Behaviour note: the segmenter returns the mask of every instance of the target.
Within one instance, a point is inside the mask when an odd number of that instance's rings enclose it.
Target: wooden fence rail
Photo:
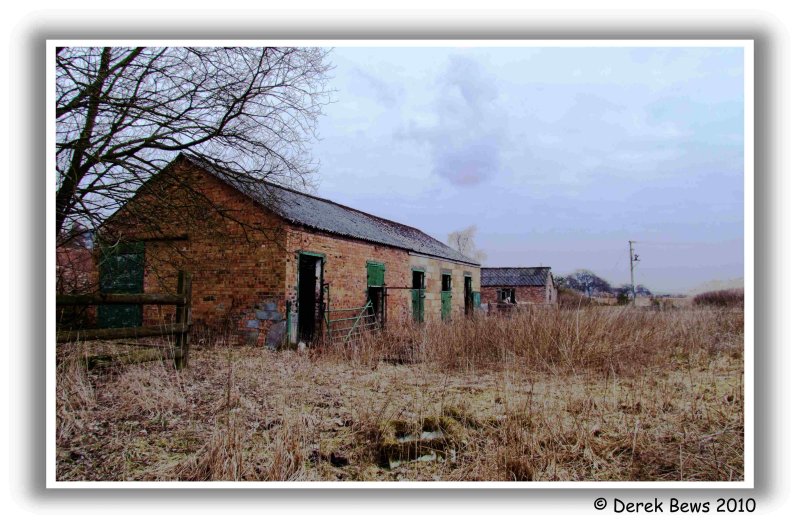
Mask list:
[[[191,325],[191,273],[180,271],[178,275],[177,294],[150,293],[124,294],[101,293],[81,295],[58,295],[56,299],[57,307],[115,304],[152,305],[174,305],[176,309],[175,323],[155,326],[149,326],[58,331],[56,337],[58,343],[91,340],[110,340],[175,335],[175,352],[173,356],[175,366],[178,370],[188,365],[189,349],[189,333]],[[144,356],[146,361],[160,359],[156,355],[151,354]]]
[[[151,294],[142,293],[138,294],[124,294],[94,293],[96,294],[74,295],[57,295],[56,300],[56,304],[60,306],[92,305],[109,304],[138,304],[161,305],[170,305],[183,306],[189,302],[184,295],[174,294],[163,294],[159,293]]]

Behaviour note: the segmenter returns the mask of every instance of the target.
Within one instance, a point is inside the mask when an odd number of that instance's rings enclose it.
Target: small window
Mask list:
[[[505,303],[512,303],[512,304],[516,303],[515,294],[515,288],[503,288],[498,291],[498,302]]]
[[[442,274],[441,277],[441,281],[442,287],[441,291],[446,292],[452,291],[452,282],[451,275],[449,274]]]

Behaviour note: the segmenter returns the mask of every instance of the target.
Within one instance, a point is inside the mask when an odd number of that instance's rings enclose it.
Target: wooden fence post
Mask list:
[[[179,270],[178,277],[177,293],[185,297],[186,302],[182,305],[176,305],[176,324],[184,324],[185,330],[177,334],[175,342],[176,351],[174,357],[175,369],[181,369],[188,365],[189,347],[189,330],[191,323],[191,273]]]
[[[95,340],[111,340],[131,338],[136,339],[147,337],[174,335],[174,353],[164,356],[163,351],[156,354],[137,351],[126,354],[95,356],[87,359],[88,366],[113,363],[118,360],[124,363],[130,363],[163,359],[173,359],[176,368],[180,369],[188,365],[191,321],[191,273],[179,271],[177,294],[152,293],[101,293],[74,295],[57,295],[56,300],[57,307],[69,306],[114,305],[145,305],[149,304],[162,305],[172,305],[176,307],[175,324],[163,324],[148,326],[113,328],[56,330],[56,343]],[[156,347],[157,345],[146,344],[138,346],[147,347]]]

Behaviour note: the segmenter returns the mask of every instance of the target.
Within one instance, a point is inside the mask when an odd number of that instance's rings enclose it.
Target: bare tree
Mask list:
[[[56,232],[59,243],[67,243],[74,224],[94,230],[180,152],[199,156],[252,181],[268,180],[292,186],[307,186],[316,168],[308,151],[323,106],[329,99],[327,50],[318,48],[66,48],[56,49]]]
[[[593,272],[587,269],[580,269],[564,277],[566,285],[570,288],[583,293],[590,297],[595,293],[611,293],[611,287],[608,281],[598,276]]]
[[[452,232],[448,234],[448,245],[466,256],[474,259],[479,262],[485,261],[487,257],[486,253],[476,247],[474,239],[477,231],[477,226],[471,225],[464,229]]]

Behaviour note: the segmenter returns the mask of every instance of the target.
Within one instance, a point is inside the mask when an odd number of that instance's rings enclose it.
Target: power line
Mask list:
[[[650,246],[680,247],[691,247],[703,244],[699,242],[694,243],[690,242],[672,242],[650,241],[644,241],[640,240],[638,241],[634,241],[638,244],[644,244]]]

